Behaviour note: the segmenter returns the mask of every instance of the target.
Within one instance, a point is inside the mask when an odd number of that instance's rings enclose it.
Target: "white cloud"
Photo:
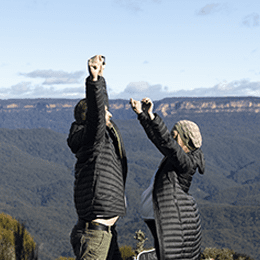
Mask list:
[[[253,14],[250,14],[244,17],[243,22],[242,20],[243,25],[247,26],[248,27],[255,27],[259,26],[260,22],[260,18],[259,14],[255,13],[251,13]]]
[[[83,75],[86,73],[83,71],[78,71],[69,73],[64,71],[44,70],[37,70],[27,73],[20,73],[19,75],[32,79],[32,81],[24,81],[17,84],[13,85],[9,88],[0,88],[0,98],[4,99],[15,98],[21,99],[24,98],[81,98],[85,96],[85,89],[83,81]],[[66,88],[65,86],[69,85],[72,87]],[[39,78],[41,81],[34,81]]]
[[[162,1],[160,0],[141,0],[143,1],[137,0],[114,0],[114,2],[124,8],[128,9],[128,10],[136,12],[143,11],[142,5],[148,2],[149,3],[159,3]]]
[[[122,92],[116,94],[108,85],[108,94],[110,99],[123,99],[128,100],[132,98],[139,100],[145,97],[149,97],[153,100],[160,100],[167,97],[213,97],[236,96],[256,96],[260,97],[260,82],[253,82],[245,79],[229,82],[223,81],[210,88],[200,88],[188,90],[169,91],[168,87],[159,84],[151,85],[147,82],[130,82]],[[84,84],[76,84],[68,88],[49,86],[38,84],[37,85],[30,82],[22,82],[7,88],[0,88],[0,98],[5,99],[16,98],[20,99],[25,98],[83,98],[85,94],[85,88]]]
[[[22,95],[27,92],[31,90],[31,82],[22,82],[20,83],[19,83],[15,85],[11,86],[10,93],[13,94],[18,95]]]
[[[72,84],[79,83],[80,78],[81,79],[85,72],[83,71],[78,71],[69,73],[67,72],[62,71],[44,70],[36,70],[29,73],[20,73],[20,75],[31,78],[41,78],[46,80],[43,83],[43,85],[47,85],[66,84]]]
[[[132,82],[127,85],[127,86],[123,92],[119,93],[113,93],[113,91],[110,92],[112,93],[108,93],[110,98],[113,99],[119,99],[117,98],[124,99],[128,99],[132,98],[137,99],[141,99],[148,96],[152,99],[154,99],[158,100],[164,97],[165,97],[165,95],[169,94],[162,86],[158,84],[156,85],[151,85],[150,86],[148,82]]]
[[[119,93],[113,93],[112,90],[109,94],[110,99],[128,99],[133,98],[139,100],[145,97],[149,97],[153,100],[159,100],[168,97],[212,97],[235,96],[260,96],[260,82],[251,82],[248,80],[239,80],[241,81],[222,82],[210,88],[199,88],[190,90],[168,91],[168,87],[162,87],[162,85],[150,85],[146,82],[140,82],[130,83],[123,92]]]
[[[220,4],[211,3],[213,4],[208,4],[201,8],[197,13],[199,15],[207,15],[217,12],[221,10],[221,8]]]
[[[22,82],[7,88],[0,88],[0,96],[2,99],[19,98],[17,99],[30,98],[83,98],[85,93],[85,86],[79,87],[63,88],[59,88],[51,86],[38,85],[34,85],[30,82]]]

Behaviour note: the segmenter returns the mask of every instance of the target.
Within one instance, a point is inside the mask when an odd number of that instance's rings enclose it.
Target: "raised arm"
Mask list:
[[[176,163],[186,161],[184,160],[188,159],[187,155],[179,145],[174,139],[163,121],[158,115],[153,113],[153,105],[152,101],[148,98],[144,98],[141,102],[136,100],[130,99],[131,106],[134,111],[138,116],[138,119],[143,127],[148,137],[162,154],[165,156],[171,157]],[[144,109],[148,109],[145,114]]]
[[[100,74],[101,69],[103,60],[101,55],[97,55],[94,60],[92,57],[88,62],[88,68],[90,75],[86,80],[86,91],[87,107],[86,120],[82,143],[85,145],[91,146],[100,142],[101,142],[104,137],[106,125],[105,118],[105,104],[104,99],[105,101],[104,88],[105,80]]]

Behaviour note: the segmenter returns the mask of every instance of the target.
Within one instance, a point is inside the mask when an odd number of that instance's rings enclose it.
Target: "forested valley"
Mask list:
[[[69,234],[77,219],[73,202],[73,169],[75,162],[75,157],[68,148],[66,140],[73,118],[73,108],[78,100],[64,100],[40,99],[38,100],[0,100],[0,162],[1,168],[0,199],[0,211],[13,217],[23,223],[34,239],[38,247],[39,259],[44,260],[52,260],[62,256],[74,256],[69,241]],[[260,98],[236,98],[166,99],[155,102],[155,111],[162,116],[170,130],[174,123],[181,119],[187,119],[196,122],[200,127],[203,138],[202,149],[205,155],[206,163],[205,175],[195,174],[190,192],[198,203],[201,215],[203,232],[203,247],[228,248],[251,256],[255,259],[260,259],[260,159],[259,145],[260,141]],[[127,208],[127,215],[119,221],[117,226],[120,246],[127,245],[134,247],[136,243],[134,236],[135,232],[141,229],[147,235],[148,240],[145,245],[149,248],[153,245],[153,240],[148,230],[140,217],[139,210],[140,195],[148,185],[161,160],[162,156],[147,138],[134,113],[130,109],[127,100],[113,100],[110,104],[110,109],[124,139],[128,161],[128,174],[126,186]]]

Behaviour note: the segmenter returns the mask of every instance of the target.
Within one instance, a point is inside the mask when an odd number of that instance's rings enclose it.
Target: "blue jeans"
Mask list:
[[[71,233],[70,239],[76,259],[77,260],[105,260],[107,256],[111,241],[112,237],[111,232],[100,230],[93,230],[87,228],[88,224],[80,221],[74,226],[74,227]]]

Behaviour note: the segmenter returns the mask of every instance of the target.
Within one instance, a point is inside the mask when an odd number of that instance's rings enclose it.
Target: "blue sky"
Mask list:
[[[207,0],[85,0],[2,0],[0,11],[0,99],[25,98],[84,98],[84,79],[88,74],[86,70],[86,59],[99,53],[106,57],[107,64],[104,75],[106,79],[110,98],[139,99],[147,96],[155,100],[176,96],[202,97],[207,96],[260,96],[260,0],[239,0],[215,1]]]

